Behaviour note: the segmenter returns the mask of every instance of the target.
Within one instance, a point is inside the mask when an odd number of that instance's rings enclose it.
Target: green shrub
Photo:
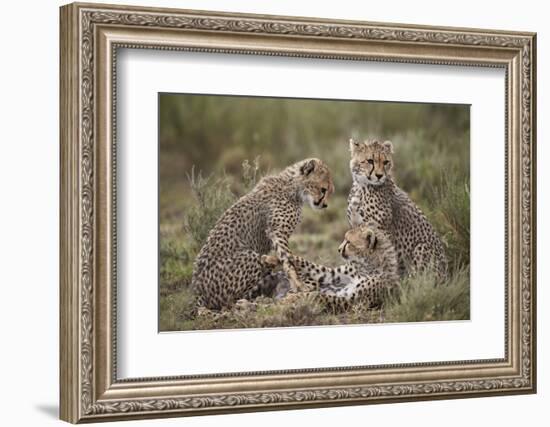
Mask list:
[[[450,267],[452,271],[464,265],[469,265],[470,261],[470,200],[469,177],[457,174],[448,173],[443,175],[440,186],[436,187],[434,191],[433,204],[433,222],[446,243],[447,247],[446,249],[447,255],[450,261]]]
[[[195,329],[193,326],[196,316],[196,298],[191,289],[184,287],[173,293],[166,295],[160,294],[159,321],[159,331],[170,331]]]
[[[236,201],[236,195],[231,191],[230,184],[230,180],[224,175],[220,177],[209,176],[205,178],[200,171],[197,175],[194,166],[188,176],[189,184],[195,203],[190,204],[186,210],[184,221],[184,231],[190,235],[193,252],[197,253],[205,242],[209,232],[223,213],[226,210]]]
[[[433,198],[433,189],[440,186],[442,182],[442,174],[448,171],[460,171],[464,176],[469,175],[469,158],[468,133],[456,135],[450,132],[440,134],[432,130],[418,129],[396,134],[388,135],[386,139],[392,139],[395,151],[394,158],[394,174],[398,185],[409,194],[412,199],[423,208],[429,207],[429,203]]]
[[[470,291],[469,268],[462,268],[453,272],[448,280],[444,284],[439,284],[436,276],[428,272],[402,280],[398,290],[388,297],[384,305],[384,322],[409,322],[455,320],[468,320],[470,316]]]
[[[187,286],[190,282],[191,278],[194,253],[190,253],[184,242],[178,239],[172,239],[165,237],[160,239],[160,270],[161,292],[170,292],[183,286]]]
[[[256,156],[252,163],[249,162],[248,159],[245,159],[242,164],[242,174],[243,194],[245,194],[252,190],[261,178],[260,165],[260,156]]]

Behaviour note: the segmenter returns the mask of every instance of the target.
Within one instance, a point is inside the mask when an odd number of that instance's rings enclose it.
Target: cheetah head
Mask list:
[[[327,200],[334,191],[334,187],[330,170],[325,163],[320,160],[315,158],[310,158],[297,163],[296,166],[298,171],[297,178],[300,182],[301,194],[302,200],[310,205],[314,209],[322,209],[328,207]]]
[[[387,177],[391,175],[393,147],[391,141],[380,142],[376,140],[368,140],[361,142],[351,139],[349,140],[351,154],[350,167],[354,181],[362,185],[381,185],[386,181]]]
[[[344,240],[338,249],[341,256],[346,260],[356,260],[373,257],[378,253],[385,250],[390,244],[389,240],[385,233],[381,232],[374,224],[366,224],[366,223],[351,229],[346,232]]]

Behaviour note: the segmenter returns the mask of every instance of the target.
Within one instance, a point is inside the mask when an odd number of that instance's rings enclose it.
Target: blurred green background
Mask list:
[[[266,326],[262,323],[244,324],[200,325],[192,315],[193,295],[189,287],[193,260],[212,226],[226,208],[255,184],[260,177],[307,157],[318,157],[325,161],[332,171],[336,190],[327,210],[319,213],[305,207],[302,223],[291,240],[291,250],[311,260],[329,265],[341,263],[337,250],[346,229],[346,199],[352,183],[349,167],[349,137],[392,140],[395,149],[393,174],[397,183],[420,206],[444,239],[453,274],[460,274],[458,303],[454,300],[451,307],[441,307],[450,301],[424,301],[431,290],[424,284],[419,284],[419,299],[426,303],[419,313],[410,314],[411,307],[393,307],[407,312],[406,318],[382,318],[386,321],[433,320],[448,318],[467,318],[469,314],[469,127],[470,107],[463,105],[322,100],[174,94],[160,94],[159,98],[160,190],[160,330],[174,330],[219,327]],[[350,319],[316,319],[303,320],[312,323],[349,323]],[[428,298],[443,299],[447,297],[432,295]]]

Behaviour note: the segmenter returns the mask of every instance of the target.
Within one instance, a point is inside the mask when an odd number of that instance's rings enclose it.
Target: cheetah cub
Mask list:
[[[435,271],[440,281],[444,281],[447,276],[447,260],[442,241],[426,217],[406,193],[395,184],[391,174],[393,163],[393,147],[390,141],[380,142],[376,140],[369,140],[361,142],[350,139],[350,148],[351,156],[350,167],[353,178],[353,183],[348,199],[347,218],[352,227],[367,222],[374,222],[389,235],[397,253],[399,265],[399,272],[401,276],[414,274],[427,269]]]
[[[389,237],[386,233],[378,229],[375,224],[363,224],[346,232],[344,240],[338,250],[346,263],[335,268],[318,265],[297,256],[292,256],[292,262],[300,279],[308,286],[315,289],[309,293],[324,303],[329,310],[336,313],[348,310],[354,304],[363,304],[370,308],[376,307],[381,305],[384,295],[398,285],[399,279],[397,260],[397,255]]]
[[[237,300],[245,298],[258,290],[262,285],[262,280],[277,263],[281,262],[285,273],[289,278],[294,291],[301,286],[291,265],[288,260],[290,254],[288,240],[300,221],[303,204],[308,204],[314,209],[322,209],[327,207],[327,200],[334,190],[331,174],[327,166],[319,159],[311,158],[296,163],[288,167],[278,174],[262,178],[255,188],[235,202],[220,218],[209,233],[207,240],[195,260],[191,286],[197,291],[199,305],[211,309],[217,310],[233,306]],[[267,255],[272,249],[276,252],[276,257]]]

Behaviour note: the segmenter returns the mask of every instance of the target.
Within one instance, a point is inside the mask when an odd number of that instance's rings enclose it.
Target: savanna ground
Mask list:
[[[459,105],[307,100],[243,97],[161,94],[160,99],[160,287],[160,309],[159,330],[164,331],[200,329],[266,327],[469,319],[470,307],[469,260],[470,236],[469,107]],[[303,158],[318,157],[325,161],[332,171],[336,190],[327,209],[317,213],[304,206],[302,222],[290,240],[292,251],[317,263],[333,266],[342,263],[336,251],[348,226],[345,213],[347,196],[352,182],[349,167],[348,139],[352,136],[358,138],[375,138],[392,141],[395,149],[393,174],[396,181],[421,208],[443,238],[450,263],[450,277],[447,283],[436,285],[434,279],[427,275],[402,280],[399,290],[387,298],[381,309],[369,310],[359,306],[341,315],[328,314],[317,304],[298,299],[291,303],[263,297],[248,305],[215,315],[196,315],[195,296],[190,286],[194,259],[219,216],[264,175],[275,172]]]

